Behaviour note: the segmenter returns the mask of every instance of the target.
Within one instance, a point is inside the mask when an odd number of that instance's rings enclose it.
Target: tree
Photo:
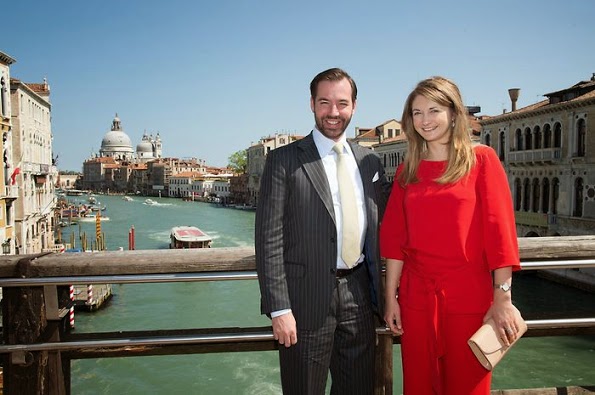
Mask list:
[[[245,174],[247,167],[247,150],[240,150],[231,155],[228,159],[228,167],[232,169],[236,174]]]

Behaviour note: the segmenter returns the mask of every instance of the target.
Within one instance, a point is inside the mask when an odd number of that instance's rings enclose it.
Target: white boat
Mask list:
[[[156,205],[159,204],[155,201],[149,198],[144,201],[144,204],[149,205]]]
[[[212,240],[212,238],[201,230],[193,226],[178,226],[172,228],[170,234],[170,249],[206,248],[210,247]]]
[[[89,215],[82,216],[78,218],[78,221],[83,222],[96,222],[97,216],[93,214],[89,214]],[[110,219],[109,217],[105,216],[99,216],[100,220],[100,221],[104,222],[105,221],[109,221]]]
[[[134,199],[129,196],[124,196],[121,198],[125,201],[134,201],[132,200]]]

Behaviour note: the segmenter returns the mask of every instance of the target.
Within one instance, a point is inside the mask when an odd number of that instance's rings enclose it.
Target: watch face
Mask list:
[[[506,283],[502,283],[504,284],[499,285],[499,288],[505,292],[509,291],[511,287],[510,284]]]

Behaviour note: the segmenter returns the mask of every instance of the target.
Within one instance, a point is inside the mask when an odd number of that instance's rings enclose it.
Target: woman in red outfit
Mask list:
[[[506,175],[498,158],[492,148],[480,145],[472,146],[467,115],[458,87],[450,80],[440,77],[433,77],[420,82],[406,100],[401,123],[408,140],[408,149],[405,161],[397,170],[397,176],[381,226],[381,253],[386,259],[386,308],[384,318],[393,333],[401,335],[404,395],[485,395],[490,393],[491,374],[480,365],[467,344],[467,340],[490,317],[494,319],[506,344],[512,342],[517,335],[510,289],[513,271],[520,269],[517,240],[512,202]]]

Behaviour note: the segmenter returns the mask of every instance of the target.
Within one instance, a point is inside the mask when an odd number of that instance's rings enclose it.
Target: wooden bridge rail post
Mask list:
[[[59,328],[58,295],[57,286],[43,286],[41,287],[9,287],[3,289],[3,335],[5,344],[31,344],[43,341],[60,341]],[[30,352],[25,351],[6,355],[3,362],[4,376],[4,394],[51,394],[62,395],[66,394],[63,370],[59,351],[48,351]],[[15,277],[26,278],[31,276],[31,265],[34,260],[47,254],[43,254],[26,256],[19,260],[15,267]]]

